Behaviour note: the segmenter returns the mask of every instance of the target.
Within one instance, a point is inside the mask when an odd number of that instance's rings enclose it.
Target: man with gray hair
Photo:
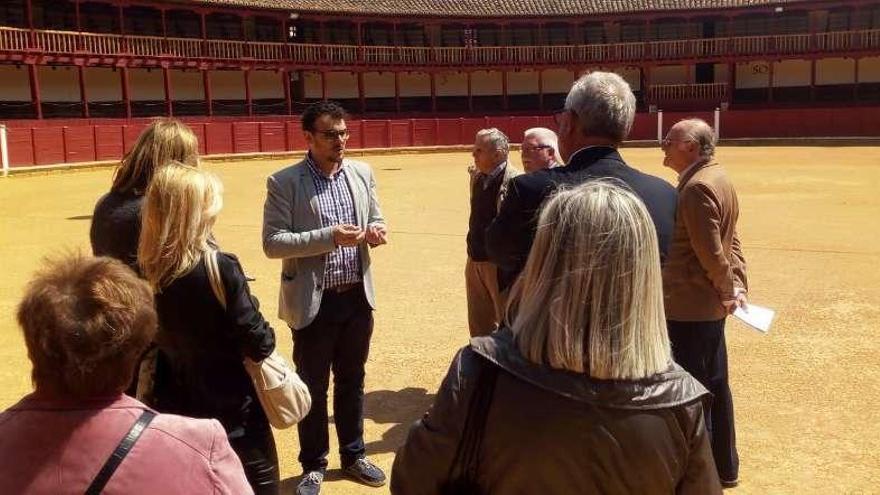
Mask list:
[[[724,330],[726,316],[738,307],[745,306],[747,285],[746,267],[736,230],[739,210],[736,193],[724,170],[714,158],[716,135],[707,123],[698,119],[686,119],[675,124],[661,144],[665,155],[664,164],[679,174],[677,219],[668,260],[663,269],[664,293],[667,326],[675,360],[707,388],[714,395],[711,407],[705,409],[706,423],[710,436],[716,467],[723,486],[732,487],[738,483],[738,456],[736,447],[733,404],[728,378],[727,354]]]
[[[467,240],[467,258],[465,274],[469,329],[471,336],[487,335],[496,329],[500,321],[504,302],[499,288],[497,267],[489,262],[485,244],[485,231],[495,217],[510,180],[520,173],[508,164],[509,143],[507,136],[498,129],[492,128],[480,130],[476,135],[473,151],[474,164],[469,168],[470,175],[471,207]]]
[[[525,131],[521,147],[521,157],[524,169],[527,174],[538,170],[557,167],[562,165],[559,155],[558,144],[558,138],[555,132],[549,129],[540,127],[536,127]]]
[[[675,220],[676,190],[662,179],[641,172],[625,164],[617,149],[627,136],[633,124],[636,104],[635,97],[626,81],[615,73],[593,72],[579,78],[573,85],[566,99],[564,109],[553,116],[559,128],[559,150],[567,166],[542,170],[517,177],[511,182],[499,213],[487,231],[487,245],[489,257],[506,275],[502,289],[513,281],[524,265],[535,235],[537,213],[545,199],[561,186],[575,185],[597,178],[615,178],[629,186],[645,203],[653,221],[659,240],[661,259],[665,259]]]

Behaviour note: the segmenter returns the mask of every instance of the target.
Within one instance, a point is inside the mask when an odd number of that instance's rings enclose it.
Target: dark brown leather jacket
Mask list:
[[[475,338],[457,354],[431,408],[413,427],[394,461],[390,492],[399,495],[436,494],[446,480],[461,437],[476,376],[481,367],[493,364],[500,368],[482,442],[478,480],[482,492],[493,495],[526,494],[720,494],[721,490],[703,418],[704,401],[711,396],[694,378],[674,364],[665,372],[640,381],[600,381],[585,375],[538,366],[525,360],[516,348],[511,331],[503,329],[489,336]]]

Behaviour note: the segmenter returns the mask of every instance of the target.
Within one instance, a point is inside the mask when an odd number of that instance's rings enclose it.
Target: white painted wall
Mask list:
[[[765,88],[769,86],[769,62],[748,62],[746,63],[736,63],[736,88],[741,88],[745,89],[752,88]]]
[[[543,82],[543,91],[545,94],[568,93],[574,81],[574,74],[572,71],[565,69],[550,69],[542,72]]]
[[[201,71],[170,70],[171,82],[171,92],[175,101],[204,101],[203,79]]]
[[[304,80],[304,97],[311,99],[318,99],[322,97],[321,80],[320,72],[303,72],[302,76]]]
[[[242,71],[236,70],[216,70],[210,72],[210,80],[212,96],[213,100],[245,100],[244,76]]]
[[[833,58],[824,59],[818,60],[816,66],[816,85],[822,85],[851,84],[855,83],[855,59]]]
[[[859,82],[880,82],[880,57],[868,57],[860,59],[859,64]]]
[[[78,76],[78,72],[75,66],[38,66],[38,75],[41,100],[45,102],[79,102],[80,98]]]
[[[671,85],[690,84],[693,82],[686,66],[678,65],[671,65],[669,66],[660,66],[656,67],[651,70],[651,83],[655,85]]]
[[[395,96],[394,75],[392,72],[367,72],[363,74],[364,90],[366,98],[392,98]]]
[[[400,93],[401,97],[430,97],[430,76],[428,73],[410,72],[404,72],[399,75]]]
[[[31,101],[30,86],[27,67],[24,65],[17,67],[14,65],[6,65],[0,65],[0,101]]]
[[[467,87],[467,77],[466,73],[460,72],[442,72],[435,75],[435,88],[437,96],[465,96],[468,94]]]
[[[810,85],[811,63],[806,60],[786,60],[774,63],[773,68],[774,72],[773,79],[773,87],[801,87]]]
[[[502,81],[503,74],[499,71],[474,71],[472,74],[471,85],[472,95],[477,96],[491,96],[503,94]]]
[[[251,96],[253,100],[262,99],[284,99],[284,92],[282,78],[280,72],[263,70],[253,70],[250,75],[250,82]]]
[[[509,95],[538,94],[539,78],[538,72],[530,70],[512,71],[507,73],[508,81],[508,85],[507,90]]]
[[[327,82],[327,97],[330,99],[346,99],[359,97],[358,88],[358,83],[356,74],[351,72],[326,72]]]
[[[164,82],[162,69],[138,69],[129,69],[129,83],[131,92],[130,97],[131,101],[164,101],[165,97],[164,90]]]

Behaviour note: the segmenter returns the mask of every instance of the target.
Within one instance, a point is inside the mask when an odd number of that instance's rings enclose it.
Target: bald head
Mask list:
[[[662,147],[665,153],[664,165],[681,172],[695,162],[709,160],[714,157],[717,139],[714,131],[705,121],[695,118],[678,121],[670,130],[662,143]]]

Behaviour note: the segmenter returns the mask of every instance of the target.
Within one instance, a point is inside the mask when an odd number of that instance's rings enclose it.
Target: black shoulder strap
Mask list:
[[[124,459],[131,450],[146,428],[157,414],[150,410],[145,410],[129,430],[125,436],[119,443],[85,492],[85,495],[97,495],[101,493],[105,486]]]

